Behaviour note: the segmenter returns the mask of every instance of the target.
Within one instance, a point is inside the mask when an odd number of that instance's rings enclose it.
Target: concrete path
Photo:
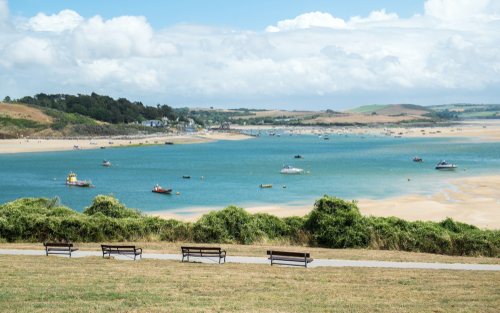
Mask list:
[[[500,265],[464,264],[428,263],[391,262],[373,261],[337,260],[316,259],[307,266],[311,268],[318,267],[363,267],[386,268],[424,269],[466,270],[483,271],[500,271]],[[227,256],[226,261],[229,263],[243,263],[266,264],[270,264],[268,258]],[[44,250],[0,250],[0,254],[9,255],[46,255]],[[161,254],[143,253],[143,259],[182,260],[182,256],[173,254]],[[72,253],[72,257],[79,257],[98,256],[102,257],[102,253],[94,251],[78,251]],[[218,259],[198,258],[190,258],[190,261],[218,264]],[[134,259],[126,256],[114,256],[117,260],[132,260]],[[60,255],[66,258],[67,255]]]

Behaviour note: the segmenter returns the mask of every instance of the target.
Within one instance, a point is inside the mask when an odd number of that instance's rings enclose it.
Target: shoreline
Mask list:
[[[449,180],[450,186],[443,187],[438,194],[428,197],[417,195],[409,195],[383,200],[358,200],[357,204],[361,214],[368,216],[389,217],[394,216],[411,222],[419,220],[426,221],[440,222],[449,217],[456,221],[473,225],[483,229],[496,230],[500,229],[500,181],[500,175],[473,177],[458,179]],[[248,213],[266,213],[280,217],[304,216],[313,210],[313,205],[307,206],[292,206],[285,204],[259,206],[244,208]],[[170,211],[160,211],[147,215],[168,219],[174,219],[186,222],[195,222],[205,214],[214,210],[219,210],[223,208],[206,207],[202,208]],[[185,214],[189,212],[194,214],[182,217],[179,213]]]
[[[82,150],[93,149],[98,149],[102,147],[109,148],[117,148],[161,145],[165,145],[165,142],[171,142],[175,144],[192,144],[212,142],[219,140],[243,140],[252,138],[251,136],[240,134],[217,133],[213,134],[203,134],[181,135],[154,137],[148,137],[137,139],[71,139],[31,139],[27,138],[15,139],[4,139],[0,140],[0,154],[7,153],[23,153],[38,152],[65,151],[74,150],[75,145],[81,146]],[[97,143],[91,146],[90,142]],[[108,143],[113,141],[113,144]]]

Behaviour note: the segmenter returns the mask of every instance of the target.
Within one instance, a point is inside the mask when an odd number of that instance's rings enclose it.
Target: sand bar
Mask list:
[[[454,190],[444,188],[443,192],[430,197],[415,195],[406,196],[387,200],[359,200],[358,205],[361,214],[385,217],[393,216],[410,221],[417,221],[417,220],[438,222],[450,217],[457,221],[474,225],[482,229],[500,229],[500,176],[487,176],[454,180],[450,182]],[[249,213],[266,213],[275,215],[279,217],[304,216],[313,210],[313,206],[271,205],[273,206],[265,206],[245,208]],[[168,219],[175,219],[190,222],[195,222],[205,213],[218,208],[199,208],[194,210],[186,210],[182,213],[192,213],[192,215],[184,217],[171,212],[160,212],[152,215]]]
[[[178,135],[158,137],[152,137],[137,139],[100,139],[78,140],[75,138],[71,140],[55,139],[9,139],[0,140],[0,153],[11,153],[34,152],[52,151],[69,150],[73,150],[75,145],[79,146],[83,149],[96,149],[103,147],[135,146],[141,144],[146,145],[155,144],[156,140],[161,146],[168,142],[172,142],[175,144],[187,144],[211,142],[218,140],[240,140],[253,138],[247,135],[230,133],[218,133],[210,134],[196,133],[188,135]]]

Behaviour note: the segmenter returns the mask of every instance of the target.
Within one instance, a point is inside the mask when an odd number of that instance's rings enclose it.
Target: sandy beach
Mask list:
[[[359,200],[358,205],[361,214],[385,217],[393,216],[410,221],[417,221],[417,220],[438,222],[450,217],[457,221],[474,225],[482,229],[500,229],[500,176],[488,176],[449,181],[454,189],[444,189],[442,193],[429,197],[414,195],[385,200]],[[244,208],[250,213],[266,213],[275,215],[279,217],[304,216],[313,210],[312,206],[299,206],[293,207],[281,205]],[[193,215],[185,217],[168,213],[151,214],[166,219],[174,219],[191,222],[195,222],[205,213],[218,208],[191,209]],[[190,212],[189,209],[183,212]]]
[[[96,149],[103,147],[135,146],[140,144],[149,145],[157,143],[163,145],[167,142],[172,142],[175,144],[189,144],[209,142],[220,140],[240,140],[252,138],[246,135],[230,133],[207,133],[209,134],[197,133],[199,134],[165,136],[161,137],[153,137],[138,139],[102,139],[80,140],[75,139],[71,140],[67,140],[51,139],[47,140],[27,139],[8,139],[0,140],[0,153],[11,153],[34,152],[52,151],[73,150],[75,145],[79,146],[83,149]]]

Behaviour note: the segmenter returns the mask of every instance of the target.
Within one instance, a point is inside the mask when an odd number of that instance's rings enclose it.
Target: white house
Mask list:
[[[162,120],[163,123],[165,127],[167,126],[170,121],[167,117],[163,117]]]
[[[189,119],[189,125],[191,126],[195,124],[195,121],[193,119],[189,118],[188,121]]]
[[[149,120],[147,121],[143,121],[142,124],[143,126],[154,127],[163,127],[164,125],[162,121],[156,120]]]

